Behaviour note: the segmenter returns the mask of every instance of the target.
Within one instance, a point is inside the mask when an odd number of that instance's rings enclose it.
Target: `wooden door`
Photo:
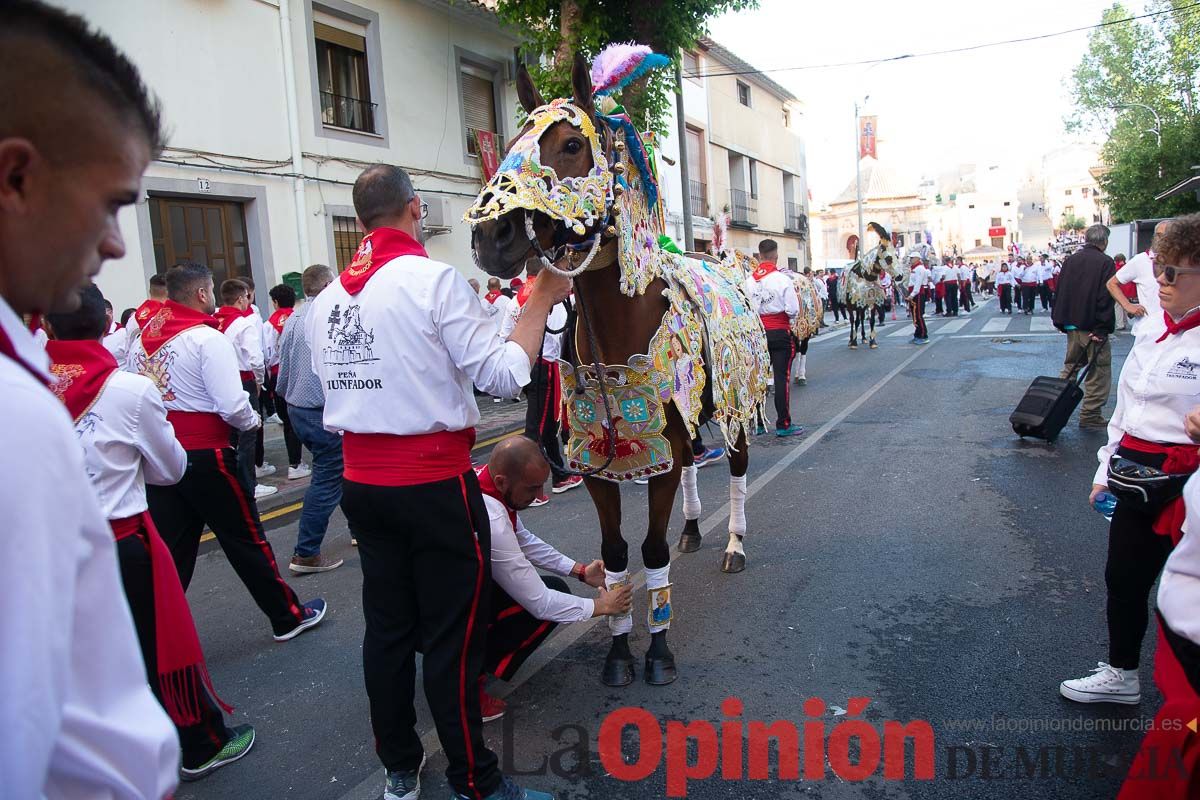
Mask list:
[[[151,197],[149,203],[156,271],[162,273],[180,261],[195,261],[211,268],[217,288],[226,279],[251,275],[251,268],[243,205],[237,202],[201,200],[189,197]]]

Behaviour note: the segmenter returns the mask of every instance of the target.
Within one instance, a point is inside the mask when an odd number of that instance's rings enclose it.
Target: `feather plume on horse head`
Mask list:
[[[667,56],[654,53],[650,47],[630,42],[611,44],[598,54],[591,67],[591,77],[593,85],[593,93],[597,96],[611,95],[647,74],[651,70],[665,66],[671,62]]]

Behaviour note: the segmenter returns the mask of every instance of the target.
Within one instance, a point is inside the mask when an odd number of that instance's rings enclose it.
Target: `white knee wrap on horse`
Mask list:
[[[683,513],[685,520],[694,520],[699,518],[702,510],[697,484],[698,467],[694,464],[688,467],[683,468],[681,478],[681,484],[683,492]]]
[[[632,629],[632,612],[620,616],[608,616],[607,620],[611,635],[629,634]],[[605,588],[610,591],[615,586],[625,585],[630,582],[628,570],[617,572],[605,570]]]
[[[747,476],[736,477],[730,476],[730,510],[729,533],[741,536],[745,535],[747,528],[747,521],[745,515],[745,505],[747,494]]]
[[[671,600],[671,586],[669,577],[670,565],[660,568],[646,568],[648,599],[647,623],[651,633],[656,633],[669,629],[671,620],[673,616],[673,608]]]
[[[800,354],[798,357],[797,377],[805,378],[807,354]]]

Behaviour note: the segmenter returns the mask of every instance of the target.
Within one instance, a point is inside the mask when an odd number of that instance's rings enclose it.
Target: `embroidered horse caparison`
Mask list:
[[[493,178],[464,217],[473,227],[473,248],[480,267],[499,278],[513,277],[527,264],[573,274],[579,320],[574,339],[577,362],[561,361],[562,394],[569,433],[565,456],[569,466],[592,474],[585,479],[600,520],[608,585],[629,581],[628,548],[621,533],[620,484],[638,478],[650,478],[650,520],[642,551],[650,599],[659,612],[646,614],[652,640],[646,663],[646,680],[666,684],[675,678],[675,665],[665,639],[671,616],[660,609],[679,607],[671,602],[666,532],[676,489],[683,483],[685,527],[680,542],[681,553],[700,549],[699,506],[691,443],[705,420],[715,423],[730,453],[732,511],[729,542],[721,560],[724,572],[744,569],[745,481],[748,435],[761,419],[769,368],[764,331],[743,290],[744,277],[732,266],[669,252],[658,245],[664,225],[652,153],[619,105],[597,111],[598,97],[621,83],[600,64],[616,65],[614,72],[631,76],[652,56],[646,48],[622,45],[623,52],[603,52],[592,70],[577,56],[572,74],[574,98],[544,102],[523,70],[518,74],[518,95],[530,117]],[[626,639],[632,619],[609,619],[614,641],[601,678],[612,686],[631,682],[634,668]]]

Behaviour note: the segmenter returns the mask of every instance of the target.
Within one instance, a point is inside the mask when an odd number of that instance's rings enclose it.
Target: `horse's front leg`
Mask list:
[[[691,474],[694,488],[695,468],[692,464],[691,444],[684,430],[671,437],[676,458],[672,470],[651,478],[649,485],[649,518],[646,537],[642,545],[642,552],[646,573],[648,600],[648,625],[651,635],[651,643],[645,658],[644,680],[651,685],[664,685],[672,683],[677,677],[675,660],[667,644],[667,635],[673,615],[670,574],[670,550],[667,540],[667,532],[676,492],[680,485],[682,472],[686,469]],[[696,517],[700,513],[697,502]]]
[[[872,306],[870,313],[870,334],[869,345],[870,349],[877,349],[878,345],[877,345],[875,328],[876,326],[876,307]],[[883,306],[879,306],[880,310]]]
[[[587,477],[585,483],[597,511],[602,535],[601,556],[605,565],[605,586],[609,589],[629,582],[628,559],[628,548],[621,532],[621,502],[620,485],[593,477]],[[605,659],[601,677],[603,684],[611,686],[627,686],[634,680],[634,663],[628,640],[632,625],[632,613],[617,617],[609,616],[607,620],[612,638],[610,650]]]
[[[744,570],[746,562],[743,544],[743,540],[747,530],[747,522],[745,514],[745,505],[747,493],[747,475],[749,461],[748,444],[745,429],[739,435],[736,447],[729,455],[730,481],[730,505],[729,538],[722,560],[722,573],[737,573]]]

